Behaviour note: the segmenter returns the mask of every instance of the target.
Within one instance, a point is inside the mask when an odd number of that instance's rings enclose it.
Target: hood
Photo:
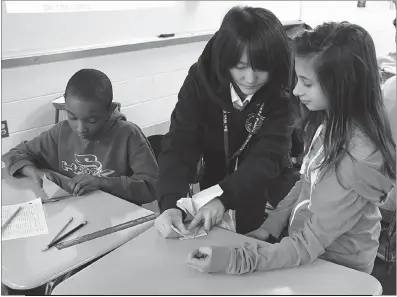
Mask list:
[[[355,179],[355,183],[353,186],[354,190],[361,196],[373,203],[379,206],[384,204],[389,199],[396,199],[396,197],[391,194],[396,192],[394,190],[396,181],[390,178],[381,172],[374,166],[379,167],[379,160],[381,160],[379,151],[377,151],[364,162],[355,162],[354,167],[355,173],[358,178]]]
[[[111,108],[113,109],[113,113],[110,116],[108,120],[105,124],[100,131],[100,135],[102,136],[109,132],[115,124],[116,123],[120,121],[126,121],[126,116],[119,111],[120,105],[119,103],[112,102]]]
[[[215,68],[215,63],[213,62],[212,51],[213,45],[215,40],[217,36],[217,32],[209,41],[206,45],[201,55],[198,60],[197,65],[197,77],[200,83],[200,85],[204,87],[203,91],[205,92],[209,99],[210,99],[219,106],[223,109],[229,112],[233,110],[233,105],[230,99],[230,89],[229,85],[221,84],[216,75]]]

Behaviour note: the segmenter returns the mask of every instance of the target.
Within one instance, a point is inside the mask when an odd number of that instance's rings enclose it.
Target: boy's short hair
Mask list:
[[[81,99],[87,100],[98,101],[103,103],[108,108],[111,104],[113,99],[113,94],[112,85],[110,79],[102,72],[98,70],[94,69],[81,69],[72,76],[69,80],[67,84],[64,96],[66,102],[68,96],[75,96]]]

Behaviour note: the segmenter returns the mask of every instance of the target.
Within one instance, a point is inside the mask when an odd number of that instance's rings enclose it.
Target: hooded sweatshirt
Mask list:
[[[215,35],[206,46],[198,62],[192,65],[181,89],[178,95],[178,101],[171,115],[170,131],[162,138],[162,152],[159,157],[160,172],[159,189],[160,193],[159,204],[161,211],[176,207],[177,200],[187,195],[189,185],[195,177],[199,159],[203,155],[204,163],[204,173],[199,185],[202,190],[218,184],[224,192],[219,198],[226,210],[231,209],[236,210],[237,233],[245,233],[258,228],[263,221],[265,212],[266,198],[265,191],[271,192],[271,203],[275,206],[285,196],[296,181],[288,177],[288,156],[291,146],[291,116],[287,95],[270,81],[254,94],[249,104],[241,112],[233,107],[229,84],[220,84],[214,70],[215,64],[211,56],[212,46]],[[247,138],[246,121],[249,116],[257,113],[262,102],[264,106],[262,114],[265,119],[258,133],[253,135],[251,140],[238,159],[238,169],[227,176],[224,143],[223,118],[223,110],[228,112],[229,157],[233,155]],[[276,178],[285,183],[275,189],[271,189]],[[231,163],[229,168],[235,168],[236,159]]]
[[[351,140],[349,154],[343,157],[336,171],[332,170],[319,170],[318,166],[324,158],[321,135],[313,144],[312,149],[303,161],[302,176],[285,199],[280,202],[276,210],[269,214],[268,218],[261,227],[275,237],[279,237],[284,227],[288,224],[289,236],[274,244],[259,241],[253,245],[245,243],[243,247],[233,248],[227,248],[231,254],[230,262],[224,267],[224,271],[230,274],[241,274],[258,270],[267,270],[294,267],[310,263],[319,257],[323,259],[367,273],[371,273],[377,253],[379,242],[381,215],[378,206],[384,203],[386,197],[395,198],[388,194],[395,188],[395,181],[387,177],[381,170],[383,159],[380,151],[376,149],[371,141],[361,133],[357,133]]]
[[[110,181],[110,188],[106,190],[111,194],[139,205],[150,202],[156,199],[155,184],[158,178],[158,166],[150,145],[138,126],[126,120],[125,116],[115,111],[104,126],[98,133],[96,139],[90,140],[83,139],[73,132],[67,121],[60,122],[30,141],[23,142],[1,157],[4,162],[11,176],[15,176],[22,167],[32,164],[39,168],[54,171],[70,178],[82,174],[87,174],[99,177],[107,177]],[[59,185],[64,188],[65,184]]]

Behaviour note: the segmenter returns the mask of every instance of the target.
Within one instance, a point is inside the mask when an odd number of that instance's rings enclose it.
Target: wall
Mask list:
[[[388,1],[366,1],[366,8],[357,8],[357,1],[301,1],[302,9],[301,20],[313,27],[327,21],[348,21],[359,25],[365,28],[371,35],[374,41],[376,47],[377,55],[384,55],[390,52],[396,52],[395,36],[396,32],[392,22],[396,16],[395,6]]]
[[[114,100],[121,103],[123,112],[129,120],[134,122],[151,134],[163,130],[167,131],[167,122],[177,100],[177,94],[191,64],[195,62],[205,46],[205,42],[187,44],[127,53],[30,66],[2,69],[2,120],[7,120],[10,136],[2,139],[2,152],[6,152],[21,141],[30,139],[47,129],[54,123],[55,112],[51,104],[52,100],[62,95],[68,79],[77,71],[82,68],[96,68],[107,74],[113,83],[114,91]],[[149,128],[165,122],[157,131]]]
[[[219,26],[224,15],[232,7],[236,5],[253,5],[270,9],[283,21],[299,20],[300,1],[175,1],[173,5],[165,7],[157,7],[138,9],[112,10],[112,6],[117,7],[121,3],[112,4],[113,1],[107,1],[108,11],[101,11],[95,10],[96,5],[103,6],[94,2],[90,4],[92,11],[32,13],[6,13],[6,6],[2,0],[3,31],[2,36],[2,57],[12,57],[31,54],[65,51],[76,49],[109,46],[107,45],[128,43],[154,37],[161,33],[169,33],[182,34],[201,31],[216,30]],[[135,1],[127,1],[123,6],[130,7]],[[285,5],[288,5],[289,9],[285,11]]]
[[[82,68],[96,68],[106,73],[114,83],[115,101],[121,102],[123,111],[129,119],[143,128],[144,132],[148,135],[167,132],[169,124],[169,117],[176,103],[178,91],[191,64],[196,61],[205,46],[205,41],[187,44],[127,53],[103,56],[22,67],[2,69],[2,120],[7,120],[10,133],[10,137],[2,138],[2,149],[3,153],[23,140],[29,140],[50,127],[54,122],[54,110],[50,102],[60,96],[64,90],[68,79],[78,70]],[[313,26],[327,20],[348,20],[361,24],[372,34],[379,54],[395,51],[394,35],[395,31],[391,23],[395,15],[395,10],[388,9],[389,5],[387,1],[367,1],[367,7],[363,9],[356,8],[356,1],[303,1],[302,12],[302,20]],[[196,4],[192,9],[198,14],[190,15],[191,24],[202,22],[205,9],[210,16],[209,27],[218,25],[226,9],[241,2],[229,2],[225,4],[216,1],[210,6],[212,2]],[[281,16],[280,8],[274,8],[277,15],[284,20],[288,20],[288,15]],[[3,25],[3,32],[12,29]],[[257,1],[258,5],[265,1]]]
[[[197,59],[205,46],[205,42],[197,42],[188,44],[117,54],[28,66],[9,68],[2,68],[2,120],[7,120],[10,136],[2,139],[2,153],[6,152],[23,140],[30,140],[44,130],[49,129],[54,122],[55,112],[51,102],[62,94],[69,78],[81,68],[96,68],[107,74],[113,83],[115,101],[122,103],[122,112],[126,114],[128,119],[139,125],[146,135],[167,133],[169,126],[169,117],[176,103],[177,95],[189,68]],[[96,12],[33,14],[7,14],[2,1],[2,58],[72,49],[126,42],[164,32],[187,33],[185,32],[214,30],[218,28],[224,15],[234,5],[255,5],[269,8],[283,21],[298,20],[300,2],[289,1],[281,3],[277,1],[176,1],[176,6],[139,10]],[[293,9],[284,10],[286,2]]]

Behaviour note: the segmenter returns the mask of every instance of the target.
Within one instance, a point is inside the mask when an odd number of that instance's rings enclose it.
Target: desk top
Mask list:
[[[151,228],[138,237],[102,258],[82,271],[61,283],[53,290],[52,294],[57,295],[202,295],[336,295],[348,295],[352,294],[363,295],[381,294],[382,288],[379,282],[370,275],[329,262],[319,259],[308,265],[287,269],[281,269],[265,272],[257,272],[240,276],[219,274],[209,274],[201,273],[189,267],[186,263],[188,253],[202,245],[229,244],[237,245],[245,241],[252,241],[256,240],[219,228],[215,228],[206,236],[191,240],[165,239],[159,234],[156,228]]]
[[[12,240],[2,241],[2,283],[14,289],[24,290],[39,286],[116,248],[145,231],[153,225],[153,221],[149,222],[80,244],[61,250],[55,247],[45,252],[41,252],[66,223],[71,216],[75,218],[67,230],[69,230],[87,219],[87,225],[68,238],[68,240],[137,218],[151,214],[152,212],[99,190],[83,196],[75,197],[57,202],[44,204],[44,210],[46,215],[49,232],[48,234]],[[27,178],[18,179],[14,178],[7,178],[2,180],[2,205],[10,205],[29,201],[41,197],[42,191]]]

